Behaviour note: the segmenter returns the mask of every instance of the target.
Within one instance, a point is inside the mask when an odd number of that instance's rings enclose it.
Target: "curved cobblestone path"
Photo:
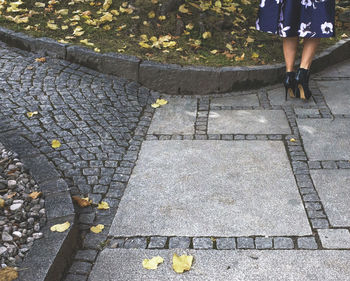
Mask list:
[[[136,160],[135,152],[141,143],[141,137],[134,134],[136,129],[139,135],[149,126],[153,110],[145,106],[157,97],[157,93],[151,94],[149,90],[136,83],[115,77],[101,74],[84,67],[61,60],[49,58],[43,63],[34,61],[39,55],[9,47],[0,41],[0,115],[2,127],[1,131],[16,129],[48,158],[70,185],[72,195],[87,196],[97,203],[109,193],[109,197],[104,199],[112,208],[108,211],[96,211],[91,208],[76,211],[85,213],[80,215],[82,238],[93,222],[110,225],[117,207],[123,190],[120,186],[126,181],[122,171],[131,170],[132,164],[128,160]],[[50,142],[54,139],[60,140],[62,144],[59,149],[53,149]],[[38,115],[28,118],[26,112],[38,111]],[[102,242],[106,238],[101,234],[97,239]],[[92,253],[84,257],[93,260]]]
[[[316,280],[345,280],[349,277],[350,243],[349,184],[350,178],[350,122],[349,61],[312,76],[311,87],[314,96],[308,102],[292,99],[285,101],[281,84],[255,90],[219,95],[187,97],[163,95],[170,103],[155,110],[149,106],[161,94],[149,90],[136,83],[99,73],[65,61],[48,58],[46,63],[35,62],[36,55],[8,47],[0,42],[0,105],[1,131],[15,129],[43,153],[55,166],[70,185],[72,194],[88,196],[95,202],[106,201],[111,207],[108,211],[91,208],[78,209],[81,243],[64,281],[127,280],[247,280],[258,277],[262,280],[310,280],[310,276]],[[182,277],[171,270],[171,259],[173,252],[194,254],[195,258],[193,269]],[[166,259],[157,271],[145,271],[141,265],[142,260],[159,254]],[[105,224],[105,229],[97,235],[89,231],[90,225]],[[59,139],[63,145],[58,149],[51,149],[52,139]],[[28,111],[39,111],[38,115],[27,118]]]

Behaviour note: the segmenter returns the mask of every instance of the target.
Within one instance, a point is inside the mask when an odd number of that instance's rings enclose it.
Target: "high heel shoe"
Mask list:
[[[295,76],[295,72],[293,71],[289,72],[286,72],[285,75],[283,82],[283,83],[285,87],[285,100],[287,100],[287,96],[289,92],[290,97],[294,98],[297,96],[296,89]]]
[[[306,100],[304,99],[308,100],[311,96],[312,94],[308,84],[309,80],[310,73],[308,69],[300,68],[299,68],[297,72],[295,77],[296,87],[297,87],[300,94],[300,98]]]

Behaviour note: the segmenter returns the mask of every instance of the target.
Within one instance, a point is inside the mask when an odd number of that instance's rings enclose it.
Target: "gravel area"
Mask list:
[[[38,186],[28,173],[18,158],[16,153],[5,149],[0,142],[0,240],[0,247],[1,267],[11,266],[15,266],[22,260],[33,244],[34,240],[39,239],[43,236],[41,230],[46,221],[46,217],[44,205],[44,200]]]

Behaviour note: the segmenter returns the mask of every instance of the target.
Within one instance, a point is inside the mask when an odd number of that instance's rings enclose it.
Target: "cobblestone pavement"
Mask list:
[[[146,89],[140,85],[116,77],[104,75],[65,61],[50,59],[45,63],[35,62],[35,55],[7,47],[2,43],[0,54],[0,117],[8,122],[7,130],[15,128],[47,156],[70,184],[72,193],[90,197],[94,202],[107,201],[111,207],[108,211],[91,208],[78,209],[81,234],[81,244],[65,280],[256,280],[267,280],[273,276],[287,280],[349,280],[350,242],[349,184],[350,180],[350,60],[311,77],[313,97],[309,102],[293,99],[284,102],[283,88],[278,85],[245,92],[230,93],[222,95],[186,97],[161,95],[170,102],[154,110],[150,105],[160,94]],[[170,269],[172,252],[193,254],[195,262],[191,271],[178,276]],[[153,272],[142,268],[142,260],[159,254],[165,258],[165,263]],[[105,229],[97,235],[89,231],[90,225],[105,224]],[[51,139],[59,139],[63,144],[57,151],[51,148]],[[31,118],[26,117],[26,112],[38,110],[39,114]]]

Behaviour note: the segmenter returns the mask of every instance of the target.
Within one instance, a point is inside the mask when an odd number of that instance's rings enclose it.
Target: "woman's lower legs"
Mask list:
[[[283,38],[283,51],[285,60],[286,68],[286,72],[290,72],[294,70],[294,64],[297,51],[298,43],[298,37],[287,37]]]
[[[300,68],[309,69],[310,67],[317,48],[320,41],[320,38],[305,38],[304,41],[304,43],[302,55],[300,66]]]

